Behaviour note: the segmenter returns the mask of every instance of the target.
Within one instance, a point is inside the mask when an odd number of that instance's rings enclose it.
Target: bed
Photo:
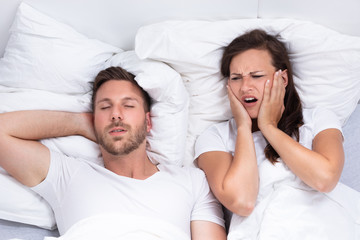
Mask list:
[[[346,160],[341,182],[354,189],[360,191],[360,80],[360,18],[358,14],[360,2],[356,0],[347,0],[331,3],[327,1],[245,0],[210,0],[184,1],[144,0],[121,1],[111,0],[0,0],[0,99],[0,112],[27,109],[42,109],[76,111],[90,111],[89,83],[99,70],[112,65],[120,65],[137,75],[138,82],[148,91],[155,102],[152,112],[154,127],[149,137],[150,147],[149,153],[160,161],[182,165],[192,165],[193,145],[198,135],[211,124],[229,119],[231,115],[229,107],[219,108],[227,104],[224,86],[218,74],[218,60],[223,46],[231,39],[247,29],[258,27],[283,35],[290,49],[290,56],[294,62],[297,87],[306,107],[311,108],[320,105],[331,108],[337,113],[343,124],[344,144]],[[0,168],[0,239],[42,239],[46,236],[58,236],[55,220],[46,202],[29,190],[20,185]],[[78,136],[59,139],[47,139],[42,142],[48,146],[70,155],[80,156],[99,163],[99,151],[96,145]]]

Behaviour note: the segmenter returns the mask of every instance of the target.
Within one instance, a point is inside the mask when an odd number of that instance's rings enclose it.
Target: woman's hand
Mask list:
[[[265,84],[263,99],[260,108],[258,116],[258,126],[261,131],[265,128],[269,126],[273,126],[273,127],[277,128],[278,123],[280,120],[285,108],[284,104],[285,88],[284,80],[282,76],[283,72],[280,70],[275,72],[273,81],[267,80]]]
[[[248,113],[242,104],[235,95],[230,86],[228,84],[227,86],[228,98],[229,98],[231,110],[235,120],[238,128],[243,124],[244,124],[251,129],[252,125],[252,122],[250,117]]]

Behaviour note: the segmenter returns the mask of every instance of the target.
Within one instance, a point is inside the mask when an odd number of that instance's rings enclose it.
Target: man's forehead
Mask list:
[[[121,100],[132,101],[138,101],[142,100],[142,97],[140,89],[134,84],[128,81],[124,80],[110,80],[106,82],[98,89],[98,90],[96,98],[98,100],[95,102],[106,101],[111,101],[115,99]]]
[[[113,99],[108,97],[100,98],[97,100],[97,103],[106,102],[111,102],[115,100],[120,100],[124,102],[128,102],[131,101],[136,102],[140,102],[140,98],[136,97],[124,96],[123,97],[119,96],[117,99]]]

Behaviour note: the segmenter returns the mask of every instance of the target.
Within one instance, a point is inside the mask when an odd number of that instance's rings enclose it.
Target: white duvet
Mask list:
[[[298,240],[303,240],[307,239],[316,240],[360,240],[360,193],[340,183],[337,186],[331,193],[322,193],[314,190],[307,186],[288,169],[285,164],[280,162],[274,165],[267,161],[263,161],[259,167],[259,172],[261,180],[257,204],[252,214],[247,217],[241,217],[237,215],[233,215],[229,232],[228,240]]]
[[[44,240],[99,240],[101,239],[112,240],[118,239],[125,240],[190,240],[189,236],[174,225],[168,223],[154,218],[150,218],[132,215],[107,214],[105,215],[100,215],[94,216],[81,220],[70,228],[63,236],[57,237],[45,237]]]

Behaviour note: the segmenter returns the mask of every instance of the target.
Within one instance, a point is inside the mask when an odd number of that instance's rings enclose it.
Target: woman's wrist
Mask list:
[[[251,132],[251,123],[250,125],[248,124],[241,124],[237,126],[237,134],[239,134],[249,131]]]
[[[260,125],[259,123],[259,129],[266,139],[270,139],[268,138],[270,137],[276,133],[276,131],[279,131],[278,127],[274,125],[269,123],[270,124],[264,124]]]

